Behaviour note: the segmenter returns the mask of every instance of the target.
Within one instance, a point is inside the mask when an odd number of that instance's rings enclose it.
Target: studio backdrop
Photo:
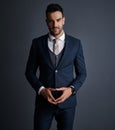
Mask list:
[[[2,11],[0,28],[1,36],[0,41],[0,56],[1,60],[0,65],[0,89],[1,95],[0,116],[0,130],[33,130],[33,117],[34,113],[35,93],[31,86],[27,81],[24,74],[27,60],[31,43],[33,38],[38,37],[42,35],[47,33],[48,31],[45,21],[45,10],[47,5],[51,3],[58,3],[63,7],[65,15],[66,20],[64,28],[65,32],[81,40],[84,52],[84,54],[87,70],[87,78],[85,82],[77,94],[78,100],[78,104],[76,109],[76,113],[74,125],[74,130],[115,130],[115,89],[115,35],[115,0],[5,0],[0,3]],[[54,119],[51,130],[56,130],[56,123]]]

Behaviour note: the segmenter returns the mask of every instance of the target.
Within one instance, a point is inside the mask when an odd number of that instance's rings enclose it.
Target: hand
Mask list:
[[[71,87],[64,87],[60,88],[56,88],[55,90],[58,91],[62,91],[62,94],[59,98],[55,99],[55,102],[58,103],[62,103],[63,102],[72,95]]]
[[[54,88],[45,88],[41,90],[41,95],[49,102],[56,105],[57,103],[55,98],[53,97],[52,92],[52,91],[56,91],[55,90]]]

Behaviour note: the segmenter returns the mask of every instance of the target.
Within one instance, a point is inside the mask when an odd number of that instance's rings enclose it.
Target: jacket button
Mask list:
[[[59,70],[55,70],[55,73],[59,72],[57,71]]]

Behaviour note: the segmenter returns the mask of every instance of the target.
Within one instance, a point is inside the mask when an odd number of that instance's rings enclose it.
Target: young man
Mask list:
[[[51,126],[52,121],[54,117],[57,122],[57,130],[73,130],[73,125],[75,112],[76,102],[76,96],[77,92],[83,83],[86,77],[86,71],[83,53],[82,46],[80,40],[77,39],[72,37],[65,33],[63,27],[65,23],[65,19],[62,7],[60,5],[56,4],[49,4],[46,10],[46,22],[49,29],[49,33],[38,38],[33,39],[32,45],[31,47],[29,56],[26,69],[26,76],[29,82],[36,92],[36,103],[35,107],[34,124],[34,130],[49,130]],[[36,72],[39,67],[39,77],[36,76]],[[74,75],[75,72],[75,77]]]

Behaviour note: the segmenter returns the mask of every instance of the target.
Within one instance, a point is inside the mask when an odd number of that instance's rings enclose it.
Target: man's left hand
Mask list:
[[[56,91],[62,91],[62,95],[54,101],[57,103],[62,103],[63,102],[72,95],[72,92],[71,87],[62,87],[60,88],[56,88]]]

